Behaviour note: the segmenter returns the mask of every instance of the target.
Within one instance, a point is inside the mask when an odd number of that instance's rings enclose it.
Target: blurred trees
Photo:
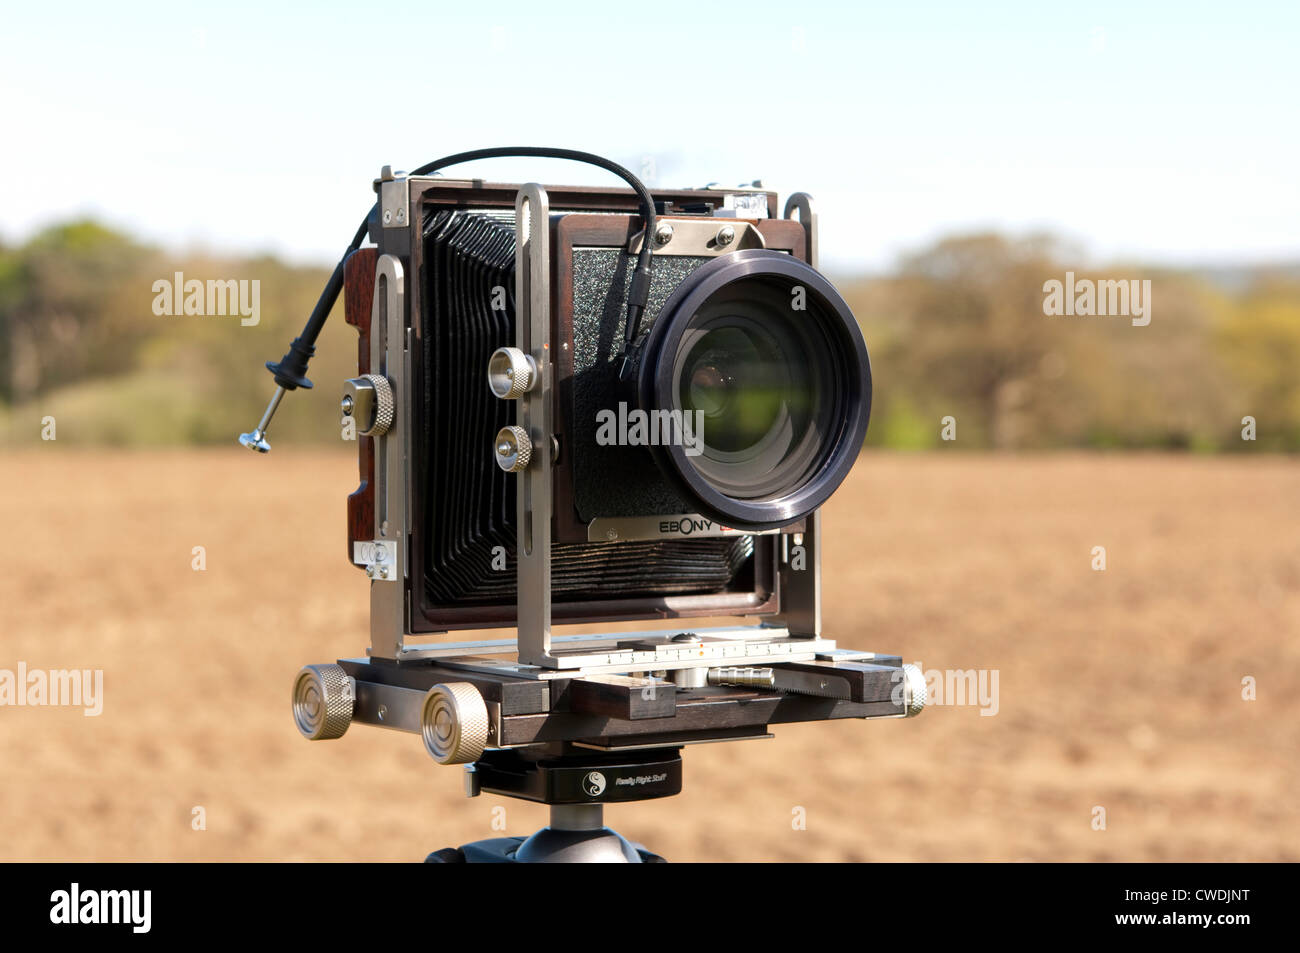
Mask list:
[[[1239,384],[1234,409],[1256,417],[1259,429],[1257,440],[1263,446],[1275,449],[1300,447],[1300,281],[1276,276],[1266,276],[1237,300],[1222,305],[1214,329],[1215,345],[1225,366]]]
[[[1082,253],[1046,235],[1015,239],[991,233],[946,238],[905,258],[890,276],[839,282],[867,337],[876,385],[869,444],[908,448],[941,446],[940,418],[956,417],[959,448],[1142,447],[1239,450],[1300,448],[1300,278],[1295,274],[1239,272],[1233,280],[1120,263],[1095,271],[1069,263],[1083,261]],[[255,423],[273,386],[262,363],[280,357],[313,305],[327,274],[324,269],[291,267],[271,257],[226,258],[167,254],[93,222],[76,222],[49,228],[18,247],[0,247],[0,443],[39,440],[41,416],[55,414],[60,441],[110,444],[223,443]],[[311,372],[320,387],[286,402],[275,423],[276,438],[338,441],[337,384],[355,371],[355,332],[336,314],[325,328]],[[1063,278],[1067,269],[1081,279],[1151,279],[1151,323],[1142,328],[1119,316],[1049,316],[1044,313],[1044,281]],[[186,278],[260,280],[260,322],[243,327],[238,316],[160,316],[153,313],[153,283],[181,271]],[[1256,418],[1257,441],[1240,439],[1244,416]]]
[[[1248,450],[1258,448],[1300,450],[1300,283],[1254,278],[1243,289],[1230,294],[1199,275],[1119,263],[1097,271],[1067,264],[1083,256],[1046,236],[1017,240],[988,234],[948,238],[904,260],[895,275],[845,284],[845,294],[863,326],[872,358],[876,395],[868,444],[925,448],[942,445],[940,418],[957,418],[957,446],[1005,448],[1104,447]],[[1044,282],[1063,279],[1068,269],[1079,279],[1151,279],[1151,323],[1136,327],[1124,316],[1049,316],[1044,313]],[[1256,417],[1259,437],[1254,443],[1241,440],[1242,417]]]
[[[40,440],[40,420],[46,413],[57,417],[59,441],[118,445],[224,443],[256,423],[273,388],[263,363],[280,357],[310,311],[328,274],[323,268],[293,268],[271,257],[221,258],[198,253],[176,256],[140,245],[124,235],[88,221],[49,228],[19,247],[0,248],[0,443]],[[277,438],[315,441],[339,438],[336,383],[355,373],[356,333],[336,315],[324,332],[311,375],[324,386],[286,403],[275,421]],[[158,315],[153,311],[155,281],[172,282],[177,271],[187,279],[260,281],[260,315],[257,325],[244,326],[239,315]]]
[[[1042,281],[1053,270],[1045,249],[1034,242],[1014,243],[994,234],[945,239],[933,247],[905,259],[886,293],[887,309],[874,314],[881,323],[891,325],[889,359],[879,361],[880,387],[885,391],[895,381],[911,396],[910,407],[925,408],[936,423],[941,415],[958,416],[961,438],[1004,448],[1021,443],[1022,407],[1036,400],[1044,374],[1044,363],[1057,343],[1049,322],[1031,319],[1035,311],[1042,318]]]
[[[148,310],[140,315],[133,306],[131,290],[157,270],[155,253],[132,242],[129,238],[92,222],[75,222],[46,229],[20,248],[0,251],[0,399],[21,403],[44,391],[111,372],[129,364],[138,344],[157,330],[146,319],[152,316]]]

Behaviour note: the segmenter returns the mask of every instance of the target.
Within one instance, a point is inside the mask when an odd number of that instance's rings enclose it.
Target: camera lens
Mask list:
[[[784,325],[780,312],[770,305],[729,296],[729,300],[710,302],[687,330],[678,349],[679,402],[690,434],[699,438],[694,465],[718,487],[737,497],[758,498],[778,488],[809,460],[797,450],[807,446],[819,397],[807,373],[811,358],[806,343]]]
[[[736,399],[737,382],[733,374],[723,368],[735,360],[734,348],[719,348],[718,332],[708,335],[716,339],[697,347],[696,352],[691,355],[683,381],[683,406],[689,409],[697,409],[711,419],[720,417]]]
[[[819,273],[791,256],[768,250],[745,250],[715,259],[700,267],[674,292],[647,337],[638,380],[640,406],[650,412],[680,418],[680,439],[652,448],[662,469],[700,512],[736,528],[767,529],[797,521],[823,503],[845,478],[860,448],[869,415],[871,384],[867,354],[856,321],[841,297]]]

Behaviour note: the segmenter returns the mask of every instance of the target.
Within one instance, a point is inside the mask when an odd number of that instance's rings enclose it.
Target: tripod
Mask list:
[[[466,766],[467,792],[472,797],[484,791],[550,805],[550,824],[530,836],[493,838],[435,851],[426,858],[427,863],[641,863],[664,862],[663,858],[629,841],[603,824],[603,804],[660,798],[681,793],[681,748],[663,748],[631,752],[588,752],[565,745],[557,754],[533,759],[510,750],[488,751],[480,761]]]

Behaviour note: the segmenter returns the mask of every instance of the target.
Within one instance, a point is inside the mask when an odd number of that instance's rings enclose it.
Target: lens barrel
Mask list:
[[[666,477],[704,515],[737,529],[768,530],[798,521],[823,504],[844,480],[858,455],[867,429],[872,391],[868,353],[855,317],[833,286],[812,267],[787,254],[762,248],[730,253],[703,264],[675,289],[648,334],[640,356],[637,380],[637,404],[669,439],[660,439],[650,448]]]

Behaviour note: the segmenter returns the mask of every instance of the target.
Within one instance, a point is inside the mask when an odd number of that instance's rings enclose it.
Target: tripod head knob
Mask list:
[[[444,764],[464,764],[478,761],[485,750],[490,728],[490,720],[484,699],[476,687],[468,683],[454,682],[435,684],[426,695],[421,714],[422,735],[427,752],[438,762]]]
[[[346,731],[352,718],[354,698],[353,684],[343,668],[336,664],[306,665],[295,679],[292,698],[295,723],[302,734],[310,740],[323,740],[340,738]]]
[[[903,664],[904,699],[906,708],[904,717],[913,717],[923,710],[928,700],[928,691],[924,675],[920,668],[912,664]]]

